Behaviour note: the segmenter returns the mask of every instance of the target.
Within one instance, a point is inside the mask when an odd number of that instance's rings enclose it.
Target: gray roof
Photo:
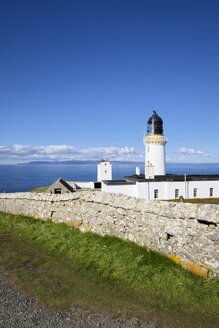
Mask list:
[[[134,184],[137,182],[181,182],[185,181],[185,175],[177,175],[171,174],[156,176],[155,175],[153,179],[146,179],[144,174],[137,175],[135,174],[131,176],[126,176],[125,175],[124,180],[104,180],[103,183],[107,185],[129,185]],[[186,181],[219,181],[219,174],[214,174],[216,175],[186,175]]]
[[[69,184],[64,180],[61,178],[60,178],[54,182],[48,189],[47,191],[51,188],[58,183],[59,183],[65,187],[67,189],[72,192],[74,192],[75,189]]]

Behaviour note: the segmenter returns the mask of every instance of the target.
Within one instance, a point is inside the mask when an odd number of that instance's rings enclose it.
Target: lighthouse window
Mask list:
[[[150,147],[148,145],[148,153],[150,151]]]
[[[213,188],[210,188],[209,192],[209,196],[212,197],[213,197]]]
[[[193,196],[194,198],[197,197],[197,188],[194,188],[193,191]]]
[[[157,199],[158,197],[158,189],[155,189],[154,192],[154,199]]]
[[[175,189],[175,198],[179,198],[179,189]]]

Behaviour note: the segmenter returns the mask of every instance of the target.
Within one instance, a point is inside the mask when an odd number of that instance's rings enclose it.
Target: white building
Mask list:
[[[140,174],[139,169],[136,170],[136,174],[124,178],[124,180],[116,180],[106,179],[102,182],[102,191],[115,193],[119,193],[148,200],[155,199],[165,199],[163,200],[178,198],[181,196],[184,198],[204,198],[219,197],[219,174],[215,175],[182,175],[166,174],[165,163],[165,147],[167,140],[163,133],[163,120],[160,118],[155,111],[148,121],[148,125],[147,134],[144,139],[145,151],[145,174]]]
[[[112,180],[112,166],[110,162],[107,160],[103,159],[98,163],[97,170],[97,181],[100,182],[104,180]]]
[[[65,181],[64,179],[60,178],[51,185],[46,191],[47,193],[56,194],[68,193],[73,192],[80,189],[83,190],[90,190],[88,189],[97,190],[101,190],[102,183],[103,179],[108,181],[112,180],[112,164],[107,160],[105,160],[101,159],[97,166],[97,181]]]

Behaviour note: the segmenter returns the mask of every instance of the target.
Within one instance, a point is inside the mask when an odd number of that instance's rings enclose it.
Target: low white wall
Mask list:
[[[76,188],[83,189],[94,189],[94,182],[90,181],[92,182],[87,182],[81,181],[83,182],[77,181],[73,183],[76,187]],[[71,186],[71,182],[67,182],[70,184]]]
[[[154,190],[158,189],[158,199],[162,200],[175,199],[175,190],[179,188],[179,196],[183,196],[185,198],[194,198],[194,188],[197,188],[197,198],[210,198],[210,188],[213,188],[213,197],[219,198],[219,181],[186,181],[188,182],[180,181],[168,181],[156,182],[151,181],[149,182],[136,182],[136,184],[118,185],[120,184],[110,185],[106,185],[103,181],[102,187],[102,191],[113,193],[119,193],[130,196],[143,199],[150,200],[154,200]]]
[[[103,181],[101,190],[104,192],[119,194],[128,195],[126,196],[134,197],[138,197],[137,194],[137,185],[133,184],[129,184],[113,185],[106,185]]]
[[[197,198],[209,198],[210,196],[209,191],[210,193],[210,188],[213,188],[214,194],[213,198],[214,197],[215,197],[219,198],[219,181],[191,181],[187,182],[187,198],[193,198],[193,189],[196,188],[197,188]]]

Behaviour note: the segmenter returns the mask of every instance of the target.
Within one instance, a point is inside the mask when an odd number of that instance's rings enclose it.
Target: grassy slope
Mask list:
[[[37,192],[38,193],[46,191],[49,187],[50,186],[43,186],[45,187],[41,187],[30,190],[32,192]]]
[[[190,203],[208,204],[219,204],[219,198],[203,198],[205,199],[198,198],[195,198],[191,199],[186,199],[183,201]],[[178,202],[181,200],[178,199],[174,199],[170,201]]]
[[[98,311],[104,310],[113,311],[124,310],[131,315],[142,316],[149,314],[151,319],[155,317],[160,322],[166,321],[169,327],[173,327],[178,319],[177,327],[216,327],[219,319],[219,285],[217,281],[198,277],[186,271],[163,256],[129,242],[112,237],[102,237],[89,233],[84,234],[75,229],[62,224],[55,224],[51,222],[45,222],[23,217],[0,213],[0,254],[1,260],[12,279],[18,287],[23,289],[30,295],[36,296],[38,300],[57,308],[68,308],[73,304],[92,307]]]

